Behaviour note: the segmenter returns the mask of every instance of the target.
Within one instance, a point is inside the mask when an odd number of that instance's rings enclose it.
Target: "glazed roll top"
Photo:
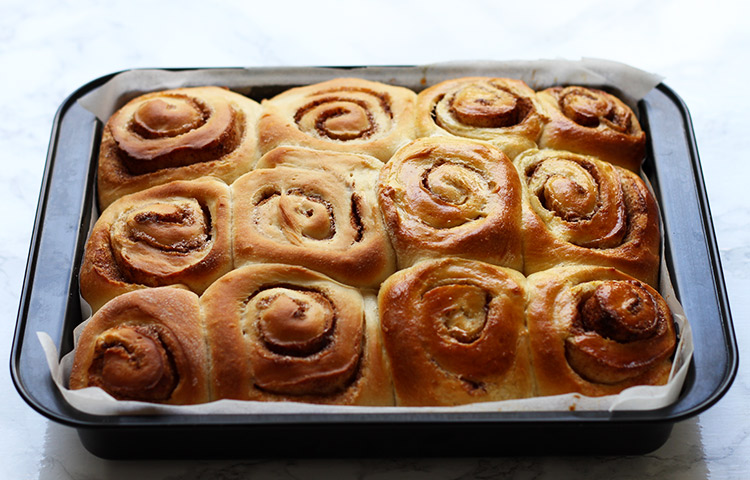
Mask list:
[[[421,259],[453,255],[476,259],[518,269],[522,269],[520,183],[511,163],[504,154],[491,145],[468,140],[443,137],[418,139],[400,149],[381,171],[378,192],[380,205],[397,254],[399,267],[408,267]]]
[[[98,177],[99,201],[102,210],[121,196],[171,181],[193,179],[208,175],[215,176],[229,183],[251,168],[258,157],[256,128],[261,106],[249,98],[219,87],[196,87],[161,91],[146,94],[133,99],[116,112],[106,124],[100,149]]]
[[[538,96],[548,120],[545,124],[539,143],[540,147],[564,150],[595,156],[603,160],[638,173],[645,156],[646,136],[632,110],[617,97],[599,89],[577,86],[567,87],[552,87],[539,92]]]
[[[192,292],[166,287],[132,292],[119,296],[97,312],[84,328],[76,346],[74,362],[69,387],[74,390],[89,387],[99,387],[118,400],[131,400],[170,404],[195,404],[209,401],[208,364],[203,322],[198,296]]]
[[[532,89],[522,81],[508,78],[465,77],[445,81],[423,90],[418,96],[417,119],[419,136],[445,135],[462,137],[490,142],[499,148],[512,159],[521,152],[527,149],[536,147],[536,141],[541,132],[543,118],[539,111],[538,102]]]
[[[416,94],[405,88],[357,78],[339,78],[311,85],[289,89],[270,99],[262,102],[264,111],[259,124],[259,139],[262,152],[265,153],[280,145],[297,145],[319,149],[368,154],[386,162],[395,150],[415,137],[415,112]]]
[[[534,395],[528,353],[528,338],[524,316],[525,297],[524,278],[518,271],[456,257],[423,261],[390,277],[382,286],[379,295],[379,307],[386,350],[392,371],[397,403],[401,405],[449,405],[527,397]]]
[[[582,264],[612,266],[652,285],[656,285],[659,269],[660,230],[657,203],[644,182],[635,174],[592,157],[557,150],[530,150],[519,156],[515,161],[521,180],[523,192],[524,272],[528,274],[556,266]]]
[[[259,162],[256,169],[240,178],[232,185],[234,220],[234,248],[236,264],[278,262],[301,265],[319,271],[347,284],[366,287],[375,287],[395,270],[396,260],[377,205],[375,189],[381,163],[370,156],[295,147],[279,147],[265,155]]]
[[[635,385],[659,385],[667,382],[672,365],[671,360],[677,341],[673,316],[665,300],[650,286],[612,268],[598,267],[561,267],[528,276],[529,299],[527,312],[533,362],[539,395],[550,395],[576,392],[590,396],[617,394],[625,388]]]
[[[227,184],[212,178],[203,178],[193,181],[176,181],[122,197],[105,210],[95,224],[87,243],[79,277],[81,294],[95,311],[107,301],[122,293],[142,288],[172,285],[182,286],[200,294],[212,282],[232,268],[230,225],[230,193]]]
[[[333,281],[323,275],[298,266],[268,264],[242,267],[221,278],[204,293],[202,300],[208,321],[208,342],[212,360],[212,384],[214,397],[251,400],[299,401],[312,403],[386,405],[393,403],[390,381],[384,362],[374,298],[367,299],[357,290]]]

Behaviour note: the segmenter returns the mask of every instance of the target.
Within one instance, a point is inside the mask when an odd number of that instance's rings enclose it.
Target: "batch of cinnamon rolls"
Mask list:
[[[215,86],[152,92],[131,100],[112,116],[103,130],[98,167],[99,217],[88,239],[80,272],[80,292],[95,312],[77,342],[69,388],[100,387],[117,399],[176,404],[195,404],[221,399],[306,402],[342,405],[438,406],[576,393],[588,396],[613,395],[631,386],[665,384],[670,372],[677,338],[672,313],[657,289],[660,260],[660,235],[657,203],[638,174],[647,140],[632,110],[610,92],[571,85],[536,91],[517,79],[472,77],[448,80],[420,91],[361,79],[344,78],[293,88],[260,102]]]

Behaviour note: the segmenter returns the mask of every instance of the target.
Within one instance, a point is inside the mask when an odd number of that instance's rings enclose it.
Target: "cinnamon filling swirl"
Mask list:
[[[391,99],[387,93],[379,93],[369,89],[359,88],[341,88],[333,90],[316,92],[316,96],[322,95],[309,103],[299,108],[294,115],[294,121],[300,130],[309,134],[313,133],[320,137],[338,141],[348,141],[360,139],[368,139],[382,129],[388,130],[389,125],[379,125],[377,112],[390,120],[394,119],[390,107]],[[359,94],[359,96],[347,96],[347,93]]]
[[[571,337],[567,339],[565,349],[567,359],[573,370],[588,381],[606,384],[615,384],[639,376],[672,354],[676,342],[672,316],[662,299],[639,281],[602,281],[587,299],[581,302],[578,315],[572,327]]]
[[[631,133],[633,129],[632,116],[624,107],[615,103],[609,96],[598,90],[578,87],[567,87],[560,92],[558,100],[560,110],[569,118],[578,124],[587,127],[596,128],[602,123],[613,130],[622,133]]]
[[[200,262],[210,251],[212,243],[212,225],[210,211],[196,199],[183,199],[171,202],[161,201],[139,206],[123,213],[110,229],[110,239],[112,251],[120,270],[128,281],[150,286],[157,286],[171,283],[170,276],[181,272],[187,268]]]
[[[242,316],[243,332],[251,347],[251,361],[253,365],[255,387],[269,393],[292,395],[328,395],[344,390],[355,378],[363,347],[362,319],[341,317],[334,301],[322,292],[294,286],[268,286],[257,292],[249,299]]]
[[[110,127],[120,159],[130,174],[140,175],[167,168],[175,168],[219,159],[237,148],[244,134],[244,119],[242,111],[237,111],[224,101],[215,98],[210,104],[185,95],[167,94],[147,98],[137,104],[127,105],[113,117]]]
[[[179,382],[179,375],[171,349],[177,347],[168,340],[169,334],[165,329],[155,325],[138,325],[132,326],[124,325],[103,332],[96,343],[93,360],[89,370],[88,381],[90,386],[99,386],[116,398],[122,400],[134,400],[158,402],[167,401]]]

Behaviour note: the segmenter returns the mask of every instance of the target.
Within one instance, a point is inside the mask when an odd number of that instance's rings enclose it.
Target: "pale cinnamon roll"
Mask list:
[[[323,273],[347,284],[366,287],[375,287],[395,269],[395,258],[377,206],[375,188],[381,163],[373,157],[339,152],[321,151],[298,147],[278,147],[262,157],[254,171],[243,176],[232,185],[234,221],[234,256],[236,265],[251,263],[281,263],[298,264]]]
[[[454,405],[484,401],[494,401],[533,396],[533,386],[528,353],[528,335],[525,325],[525,279],[519,271],[455,257],[423,261],[412,267],[398,272],[383,283],[379,295],[379,308],[386,351],[392,373],[398,405]]]
[[[671,368],[671,358],[676,345],[676,334],[672,314],[664,299],[650,286],[612,268],[586,266],[555,268],[528,276],[529,300],[527,312],[532,358],[539,395],[550,395],[576,392],[589,396],[616,394],[628,387],[636,385],[659,385],[667,382]]]
[[[543,119],[533,90],[522,81],[508,78],[464,77],[445,81],[419,92],[417,104],[417,114],[418,136],[445,135],[462,137],[490,142],[499,148],[512,159],[521,152],[527,149],[536,147],[536,141],[541,131]]]
[[[232,268],[230,218],[230,188],[219,180],[207,177],[192,181],[176,181],[122,197],[105,210],[97,221],[87,242],[79,277],[81,294],[95,311],[107,301],[122,293],[143,288],[174,285],[189,289],[199,294],[212,282]]]
[[[414,110],[416,94],[405,88],[357,78],[339,78],[319,83],[290,89],[262,103],[264,110],[259,125],[259,141],[263,154],[280,145],[295,145],[327,150],[368,154],[386,162],[397,148],[414,138]]]
[[[201,298],[207,320],[208,341],[212,362],[211,382],[215,397],[264,401],[294,401],[312,403],[372,405],[388,405],[393,403],[390,379],[384,363],[374,296],[368,300],[358,290],[335,282],[323,275],[298,266],[268,264],[246,266],[230,272],[211,286]]]
[[[400,268],[409,266],[421,259],[452,255],[475,259],[520,270],[522,266],[521,245],[521,195],[519,179],[512,164],[500,150],[489,144],[450,137],[431,137],[417,140],[400,149],[381,171],[378,191],[381,208],[396,251]]]
[[[256,128],[261,106],[249,98],[219,87],[193,87],[153,92],[135,98],[119,109],[105,125],[99,154],[98,189],[100,209],[104,209],[116,199],[126,194],[175,180],[186,180],[211,175],[230,183],[240,175],[250,170],[258,157]]]
[[[554,150],[529,150],[514,160],[522,181],[523,194],[524,272],[528,274],[559,265],[575,265],[579,264],[612,266],[652,285],[656,285],[659,269],[660,234],[657,203],[641,178],[629,171],[589,156]]]
[[[638,172],[645,155],[646,136],[631,108],[615,96],[599,89],[577,86],[554,87],[538,92],[537,96],[542,104],[548,119],[545,123],[539,142],[540,148],[548,148],[571,151],[596,157],[634,172]]]
[[[189,291],[163,287],[127,293],[114,299],[99,310],[84,328],[77,342],[69,386],[72,390],[98,386],[117,399],[169,404],[195,404],[209,401],[208,358],[198,296]]]

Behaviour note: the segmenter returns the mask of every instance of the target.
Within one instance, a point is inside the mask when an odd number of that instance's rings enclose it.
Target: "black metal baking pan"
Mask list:
[[[169,458],[411,456],[500,456],[518,454],[639,454],[653,451],[666,442],[675,423],[699,414],[715,403],[729,389],[738,368],[738,352],[698,154],[688,111],[681,99],[666,85],[660,84],[638,103],[639,114],[650,141],[644,171],[653,185],[663,213],[666,265],[694,332],[694,353],[686,381],[677,402],[659,410],[610,412],[573,411],[555,412],[402,413],[342,414],[114,416],[94,416],[76,410],[64,401],[51,379],[36,331],[49,333],[63,356],[73,348],[72,331],[81,319],[77,274],[91,217],[101,122],[76,101],[112,78],[114,74],[96,80],[78,89],[61,105],[54,122],[21,298],[11,356],[11,372],[16,388],[29,405],[49,419],[76,429],[86,449],[103,458]],[[273,87],[249,90],[248,95],[258,100],[278,92]]]

